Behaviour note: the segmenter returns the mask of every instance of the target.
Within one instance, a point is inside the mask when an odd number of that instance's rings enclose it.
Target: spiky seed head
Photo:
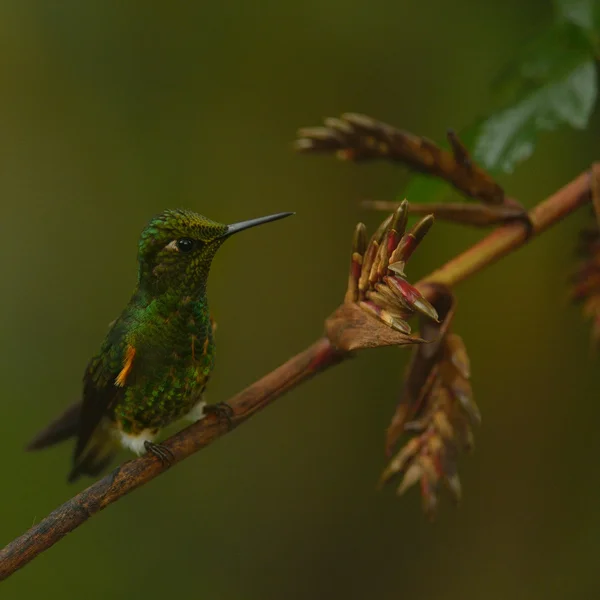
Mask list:
[[[463,341],[457,334],[449,333],[441,324],[438,331],[442,338],[434,358],[427,358],[420,352],[413,358],[407,380],[417,372],[424,383],[417,400],[411,400],[409,388],[405,387],[402,400],[388,430],[388,451],[397,440],[400,430],[414,436],[410,438],[392,459],[382,474],[380,486],[398,476],[402,477],[398,493],[402,493],[419,481],[425,512],[432,516],[436,509],[440,483],[444,484],[457,502],[461,496],[461,488],[457,470],[459,452],[469,450],[473,443],[472,425],[480,423],[480,414],[472,394],[469,361]]]

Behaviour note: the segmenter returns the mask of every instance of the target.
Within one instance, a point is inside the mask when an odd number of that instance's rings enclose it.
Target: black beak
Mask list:
[[[295,214],[294,212],[285,212],[249,220],[236,223],[229,225],[224,237],[228,237],[243,230],[253,227],[288,217]]]

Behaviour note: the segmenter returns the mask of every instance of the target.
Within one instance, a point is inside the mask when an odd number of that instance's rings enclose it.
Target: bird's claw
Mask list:
[[[175,459],[175,457],[173,453],[170,449],[163,445],[154,443],[149,441],[145,441],[144,446],[147,452],[152,454],[158,458],[164,466],[171,466]]]
[[[225,402],[221,402],[205,406],[204,411],[207,414],[214,414],[219,420],[224,418],[227,422],[230,429],[233,427],[233,421],[234,411],[232,407]]]

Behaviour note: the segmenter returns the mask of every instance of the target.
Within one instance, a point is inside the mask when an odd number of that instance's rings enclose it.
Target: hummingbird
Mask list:
[[[207,302],[207,281],[212,261],[217,251],[226,239],[243,230],[287,217],[295,213],[286,212],[227,225],[216,222],[191,211],[178,209],[165,211],[151,220],[142,233],[138,245],[138,267],[137,284],[127,305],[118,318],[112,322],[98,353],[89,361],[84,374],[81,401],[70,407],[30,442],[27,450],[39,450],[73,437],[75,441],[72,468],[68,478],[71,483],[83,475],[96,476],[106,468],[120,446],[139,455],[149,451],[168,464],[172,456],[167,448],[154,441],[162,429],[179,420],[199,420],[211,411],[226,416],[229,406],[224,403],[207,405],[202,397],[215,363],[214,323]]]

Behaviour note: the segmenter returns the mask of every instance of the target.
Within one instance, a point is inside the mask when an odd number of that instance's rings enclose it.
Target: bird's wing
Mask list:
[[[107,343],[100,354],[89,362],[84,377],[83,396],[77,442],[75,448],[74,461],[77,463],[84,453],[103,418],[124,394],[128,377],[133,367],[135,358],[135,350],[132,345],[125,343],[115,346]]]

